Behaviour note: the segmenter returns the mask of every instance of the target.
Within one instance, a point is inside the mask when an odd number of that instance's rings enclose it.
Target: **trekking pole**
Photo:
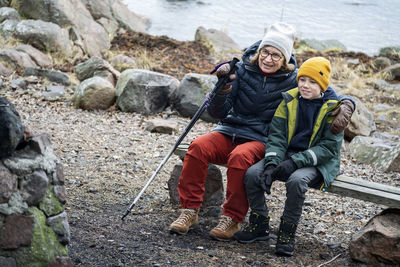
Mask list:
[[[235,73],[236,68],[236,64],[239,60],[234,57],[230,63],[230,69],[229,73],[218,79],[217,83],[211,92],[210,91],[208,102],[206,99],[197,111],[181,135],[177,140],[174,146],[164,158],[145,185],[136,197],[124,214],[121,219],[122,220],[128,215],[147,188],[151,183],[154,179],[158,173],[165,164],[169,158],[189,132],[195,123],[200,117],[206,108],[208,103],[211,103],[217,94],[226,84],[230,79],[230,75]]]

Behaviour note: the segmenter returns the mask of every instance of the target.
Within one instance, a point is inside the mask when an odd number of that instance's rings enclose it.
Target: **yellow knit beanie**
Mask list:
[[[326,59],[322,57],[314,57],[305,61],[298,70],[297,79],[298,82],[300,76],[307,76],[315,80],[320,86],[323,92],[325,92],[329,85],[330,72],[331,70],[330,64],[329,60]]]

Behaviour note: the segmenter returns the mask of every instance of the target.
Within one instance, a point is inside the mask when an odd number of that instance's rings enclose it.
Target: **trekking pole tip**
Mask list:
[[[126,210],[122,217],[121,216],[121,220],[125,220],[124,219],[130,212],[134,206],[133,204],[133,206]]]

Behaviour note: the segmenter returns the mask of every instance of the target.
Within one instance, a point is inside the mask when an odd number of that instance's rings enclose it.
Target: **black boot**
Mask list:
[[[281,220],[280,226],[279,228],[275,254],[282,256],[292,256],[294,253],[295,233],[297,228],[297,224],[288,222],[282,219]]]
[[[242,231],[235,233],[233,237],[239,242],[242,243],[251,243],[255,241],[259,241],[268,240],[269,238],[269,223],[270,217],[265,217],[255,212],[251,212],[249,219],[249,223]]]

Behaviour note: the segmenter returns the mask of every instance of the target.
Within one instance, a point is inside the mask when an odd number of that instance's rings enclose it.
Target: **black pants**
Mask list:
[[[307,167],[296,170],[288,179],[285,183],[286,187],[286,198],[285,205],[282,217],[286,221],[297,224],[300,219],[302,211],[302,207],[305,199],[305,195],[309,187],[318,188],[323,184],[323,178],[319,171],[314,167]],[[268,216],[268,208],[265,197],[265,193],[261,186],[264,181],[263,177],[264,163],[264,158],[262,160],[250,167],[245,174],[245,187],[251,210],[256,212],[261,215]]]

